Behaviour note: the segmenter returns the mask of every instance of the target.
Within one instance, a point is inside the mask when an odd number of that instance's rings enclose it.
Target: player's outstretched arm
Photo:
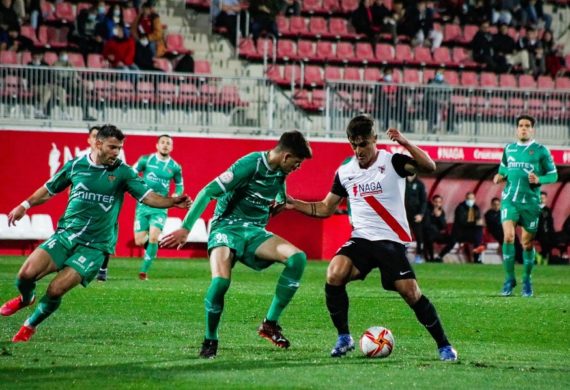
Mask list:
[[[297,200],[289,196],[287,198],[286,208],[289,209],[296,210],[306,215],[319,218],[325,218],[330,216],[334,213],[342,199],[340,196],[329,192],[325,198],[319,202],[306,202],[301,200]]]
[[[190,207],[192,200],[186,195],[177,196],[171,197],[164,197],[153,192],[149,192],[147,196],[141,202],[149,206],[157,208],[169,208],[174,207],[186,209]]]
[[[398,143],[405,148],[406,148],[416,162],[419,168],[423,171],[429,173],[436,171],[436,164],[427,153],[415,145],[413,144],[396,129],[391,128],[386,133],[389,139]]]
[[[16,221],[20,220],[26,213],[26,212],[30,207],[40,205],[44,203],[52,197],[44,185],[35,191],[32,195],[20,204],[13,209],[8,215],[8,226],[15,225]]]

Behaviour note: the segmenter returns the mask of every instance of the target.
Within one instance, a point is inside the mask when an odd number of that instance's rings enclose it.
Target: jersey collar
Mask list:
[[[264,164],[268,170],[273,172],[275,170],[271,168],[267,159],[267,156],[269,152],[263,152],[262,155],[262,160]]]
[[[86,156],[86,158],[90,166],[98,168],[107,168],[104,165],[100,164],[96,164],[91,158],[91,153],[88,153]]]
[[[165,159],[162,158],[159,154],[160,153],[156,153],[154,154],[157,160],[161,162],[168,163],[171,159],[171,157],[170,156]]]
[[[534,142],[535,144],[535,140],[533,139],[529,141],[528,141],[525,143],[518,141],[517,140],[517,145],[520,146],[525,146],[527,147],[533,144]]]

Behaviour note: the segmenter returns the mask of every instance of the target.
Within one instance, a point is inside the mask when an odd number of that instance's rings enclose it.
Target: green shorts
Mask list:
[[[540,207],[536,204],[531,205],[515,204],[511,202],[502,201],[501,206],[501,222],[509,221],[513,221],[525,229],[528,233],[536,233],[538,226],[538,222],[540,214]]]
[[[136,210],[134,228],[135,233],[144,232],[148,232],[151,226],[157,228],[162,231],[166,222],[167,216],[167,209],[160,209],[145,207],[138,206]]]
[[[61,233],[57,232],[39,246],[48,252],[57,267],[58,271],[66,267],[70,267],[79,273],[82,279],[81,284],[85,287],[90,283],[97,274],[107,254],[101,250],[74,243],[70,243]]]
[[[267,268],[275,262],[260,259],[255,256],[256,249],[263,243],[273,236],[273,233],[269,232],[263,228],[255,226],[251,226],[244,227],[243,224],[230,224],[224,221],[212,224],[212,226],[208,241],[208,254],[216,247],[228,247],[235,253],[234,262],[238,261],[253,269],[258,271]]]

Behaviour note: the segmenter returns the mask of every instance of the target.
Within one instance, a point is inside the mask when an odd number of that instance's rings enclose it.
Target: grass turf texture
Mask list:
[[[367,359],[358,350],[340,360],[328,357],[337,336],[325,308],[323,290],[326,262],[309,262],[298,294],[279,321],[292,344],[290,350],[280,350],[258,336],[256,330],[268,308],[281,267],[275,266],[263,272],[254,272],[239,264],[234,269],[232,285],[227,295],[220,331],[220,348],[216,360],[197,359],[204,330],[203,298],[209,282],[209,265],[204,261],[155,261],[147,283],[137,280],[138,260],[111,259],[108,283],[93,282],[87,289],[77,288],[66,296],[59,311],[40,326],[30,342],[14,344],[9,341],[32,310],[27,308],[11,317],[0,318],[0,388],[66,387],[85,388],[328,388],[492,388],[543,389],[570,388],[570,267],[540,267],[535,270],[535,298],[520,298],[520,282],[511,298],[498,297],[504,275],[500,266],[428,264],[417,266],[416,271],[422,289],[437,307],[449,337],[461,356],[459,363],[445,363],[438,360],[434,342],[399,296],[381,289],[377,271],[372,272],[366,281],[349,284],[351,330],[356,340],[367,327],[380,324],[392,330],[396,340],[395,350],[388,359]],[[0,258],[0,301],[15,297],[14,277],[24,258]],[[44,294],[50,276],[39,283],[38,295]]]

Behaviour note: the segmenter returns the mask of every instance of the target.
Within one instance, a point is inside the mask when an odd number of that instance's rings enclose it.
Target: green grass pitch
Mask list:
[[[535,298],[520,298],[520,286],[515,289],[516,296],[506,298],[498,297],[504,274],[499,266],[429,264],[417,266],[416,271],[421,288],[436,306],[450,339],[460,354],[459,363],[445,363],[438,360],[434,342],[399,296],[381,290],[378,273],[374,270],[366,281],[349,284],[351,330],[356,339],[369,326],[382,325],[392,329],[396,340],[395,350],[388,359],[367,359],[357,350],[345,358],[335,359],[328,357],[336,336],[325,307],[323,289],[326,262],[310,262],[298,293],[280,321],[293,346],[288,350],[279,350],[257,335],[256,330],[270,303],[281,266],[275,266],[263,272],[254,272],[238,263],[234,269],[232,285],[227,295],[220,331],[219,357],[208,361],[196,358],[204,331],[203,297],[209,282],[209,267],[206,261],[156,260],[148,282],[137,280],[138,260],[111,259],[110,280],[105,283],[93,282],[87,289],[77,288],[66,296],[59,311],[43,324],[29,343],[12,344],[10,340],[30,312],[27,308],[11,317],[0,318],[0,388],[168,388],[191,389],[215,388],[270,389],[290,388],[357,389],[389,388],[464,389],[570,389],[570,267],[541,266],[534,270]],[[14,278],[23,258],[3,257],[0,261],[0,300],[4,301],[15,296]],[[42,296],[51,276],[39,282],[38,295]]]

